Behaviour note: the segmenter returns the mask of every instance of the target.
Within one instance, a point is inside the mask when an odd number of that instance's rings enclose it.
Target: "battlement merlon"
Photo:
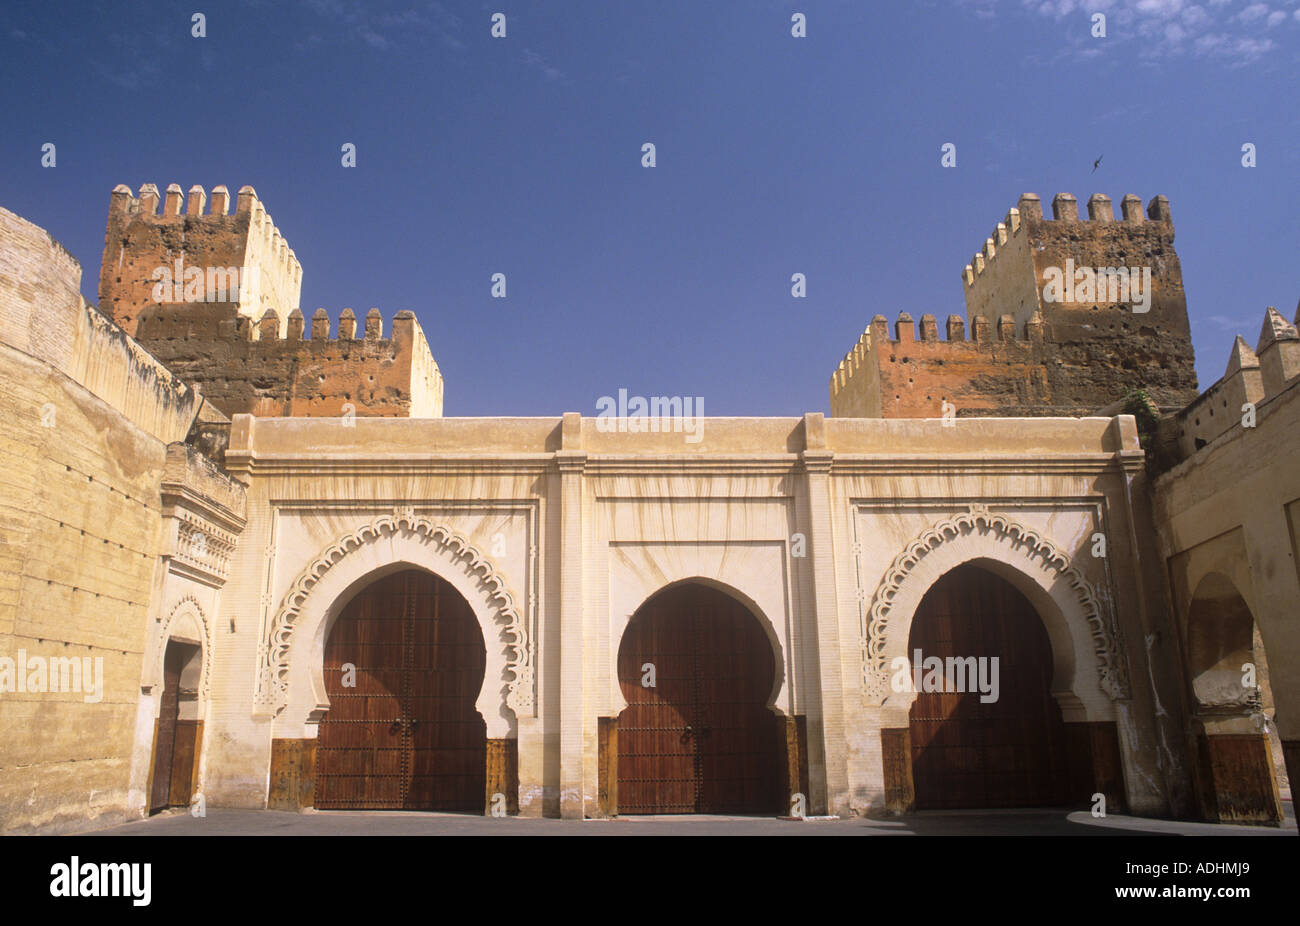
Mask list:
[[[156,184],[144,184],[136,197],[126,185],[117,185],[111,196],[99,290],[100,308],[129,333],[134,333],[137,318],[150,303],[190,301],[235,301],[241,314],[258,321],[268,307],[298,306],[302,279],[302,266],[250,185],[240,188],[232,216],[230,194],[225,186],[213,187],[209,212],[207,194],[202,186],[192,186],[187,195],[173,182],[160,199]],[[217,271],[223,292],[208,293],[205,285]],[[235,286],[235,299],[230,299],[229,285]]]
[[[1020,259],[1026,256],[1027,247],[1020,246],[1022,233],[1035,244],[1052,234],[1109,233],[1151,225],[1156,233],[1165,235],[1171,244],[1174,240],[1174,222],[1166,196],[1153,196],[1144,215],[1140,197],[1129,193],[1121,201],[1121,218],[1117,220],[1110,197],[1097,191],[1088,198],[1088,218],[1080,221],[1078,200],[1069,192],[1060,192],[1052,198],[1052,218],[1043,218],[1043,203],[1035,192],[1026,192],[984,241],[984,245],[962,269],[962,284],[970,301],[970,290],[983,285],[1003,285],[1006,274],[988,274],[996,267],[995,260],[1001,251],[1009,250]],[[1020,264],[1013,272],[1023,269]]]

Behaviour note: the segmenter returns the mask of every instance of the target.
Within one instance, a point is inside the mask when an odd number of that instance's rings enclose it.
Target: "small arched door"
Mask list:
[[[165,645],[163,667],[163,684],[155,733],[154,759],[150,788],[150,814],[172,807],[187,807],[192,799],[202,737],[202,722],[198,714],[198,689],[202,663],[201,646],[169,638]]]
[[[909,718],[916,809],[993,808],[1057,806],[1069,803],[1072,795],[1066,732],[1059,707],[1052,695],[1053,655],[1047,632],[1033,605],[1009,581],[970,563],[944,574],[927,592],[917,610],[910,630],[908,659],[917,674],[925,687],[927,660],[936,657],[944,661],[944,690],[918,690]],[[981,693],[978,674],[982,664],[986,686]],[[970,681],[968,668],[976,665],[976,681]],[[996,701],[992,699],[994,676],[997,681]]]
[[[781,759],[778,719],[766,705],[775,682],[776,668],[772,645],[755,616],[737,600],[718,590],[698,583],[686,583],[661,592],[642,605],[628,625],[619,648],[618,677],[627,706],[618,718],[618,812],[629,814],[741,813],[776,813],[781,806],[779,767]]]
[[[474,706],[485,676],[486,648],[476,619],[466,600],[446,581],[422,570],[407,570],[379,579],[350,600],[330,631],[324,654],[324,679],[331,707],[318,727],[314,804],[318,809],[404,809],[483,812],[485,797],[486,725]]]

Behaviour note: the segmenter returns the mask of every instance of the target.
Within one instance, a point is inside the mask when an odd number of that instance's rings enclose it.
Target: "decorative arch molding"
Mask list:
[[[1095,658],[1098,687],[1113,701],[1130,697],[1127,673],[1110,609],[1065,552],[1033,530],[975,503],[966,511],[940,521],[924,531],[897,556],[879,584],[861,627],[864,692],[871,703],[884,703],[889,694],[889,667],[892,657],[906,653],[910,617],[931,582],[916,588],[919,567],[944,547],[978,535],[984,554],[1000,550],[1011,555],[998,558],[1026,576],[1063,606],[1067,621],[1085,619]],[[905,614],[897,609],[904,597],[910,607]]]
[[[505,582],[491,561],[463,536],[406,508],[380,516],[347,534],[321,552],[296,577],[271,623],[267,638],[263,641],[255,702],[258,708],[276,716],[288,705],[290,678],[290,650],[294,643],[297,622],[314,588],[335,565],[360,548],[404,532],[431,542],[445,557],[460,566],[478,589],[507,638],[506,668],[509,673],[506,704],[518,714],[532,713],[534,703],[533,680],[534,650],[527,624]]]
[[[199,693],[202,703],[207,703],[210,686],[210,670],[212,659],[212,646],[211,629],[203,608],[195,595],[187,593],[174,603],[160,623],[155,637],[156,649],[151,656],[148,667],[149,674],[142,684],[152,689],[162,683],[162,662],[165,657],[166,646],[177,618],[191,613],[198,625],[201,647],[201,668]]]

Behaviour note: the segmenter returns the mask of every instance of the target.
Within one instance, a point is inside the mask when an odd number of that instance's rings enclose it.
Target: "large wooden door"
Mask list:
[[[324,676],[331,707],[318,729],[315,807],[323,809],[412,809],[483,812],[487,727],[474,707],[485,673],[485,646],[470,605],[445,581],[420,570],[408,570],[379,580],[356,596],[336,621],[325,647]],[[347,664],[353,665],[354,686],[348,686]]]
[[[999,657],[999,695],[996,702],[981,703],[980,692],[919,692],[909,714],[916,807],[920,809],[1058,806],[1070,801],[1066,733],[1058,705],[1050,694],[1053,666],[1051,643],[1033,605],[1007,581],[976,566],[966,564],[946,574],[927,592],[916,612],[909,639],[909,661],[921,649],[923,657]]]
[[[776,674],[771,644],[753,615],[735,599],[708,586],[689,584],[663,591],[642,606],[629,624],[620,647],[617,672],[627,706],[618,721],[618,812],[623,813],[774,813],[782,806],[778,779],[780,757],[777,719],[766,705]],[[654,686],[645,684],[653,676]]]

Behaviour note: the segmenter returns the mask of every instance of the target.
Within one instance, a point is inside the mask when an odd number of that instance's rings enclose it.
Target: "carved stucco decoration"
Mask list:
[[[923,532],[896,557],[877,588],[870,607],[865,613],[862,634],[864,692],[870,703],[883,703],[889,694],[889,669],[886,647],[894,600],[919,562],[944,543],[976,531],[987,532],[995,541],[1008,543],[1019,555],[1021,563],[1032,563],[1046,573],[1059,575],[1067,581],[1081,611],[1086,618],[1095,651],[1100,688],[1113,700],[1129,698],[1127,673],[1117,642],[1112,619],[1093,588],[1071,561],[1070,557],[1036,532],[1001,515],[991,513],[985,505],[972,504],[969,510],[940,521]]]
[[[462,536],[451,529],[418,515],[408,506],[380,516],[346,535],[328,547],[303,569],[292,584],[272,622],[268,638],[264,641],[257,696],[257,704],[277,715],[287,705],[289,685],[289,656],[297,620],[312,590],[325,573],[350,553],[369,543],[404,530],[429,539],[462,568],[475,581],[507,637],[507,705],[518,714],[531,714],[534,705],[533,646],[526,622],[504,580],[490,561]]]
[[[156,644],[158,648],[150,663],[150,687],[162,684],[162,674],[161,669],[172,626],[176,617],[184,612],[193,613],[201,634],[201,667],[199,693],[203,703],[207,702],[210,686],[210,672],[212,648],[211,629],[202,607],[195,595],[187,594],[176,602],[160,622],[155,637]],[[154,666],[160,671],[154,672]]]

